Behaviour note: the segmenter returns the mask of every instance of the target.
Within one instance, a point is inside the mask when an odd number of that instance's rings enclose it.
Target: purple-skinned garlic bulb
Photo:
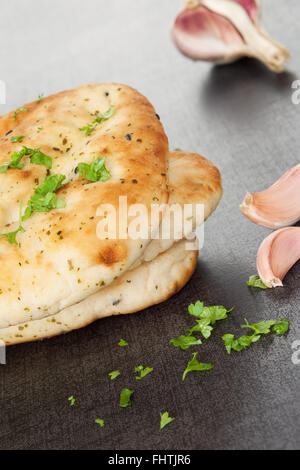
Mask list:
[[[279,73],[283,71],[286,63],[290,56],[286,48],[272,39],[263,31],[258,22],[259,10],[258,0],[189,0],[186,7],[176,18],[172,31],[172,38],[179,51],[193,60],[203,60],[218,63],[231,63],[244,56],[258,58],[271,70]]]

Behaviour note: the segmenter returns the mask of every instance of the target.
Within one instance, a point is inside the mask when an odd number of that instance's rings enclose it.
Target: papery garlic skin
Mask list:
[[[288,51],[280,44],[273,40],[262,30],[257,21],[259,11],[257,2],[253,0],[193,0],[188,2],[188,7],[178,15],[173,26],[172,37],[178,49],[185,55],[195,60],[207,60],[219,63],[229,63],[245,56],[254,57],[262,61],[272,70],[276,72],[282,72],[289,57]]]
[[[241,212],[250,220],[255,223],[272,229],[276,229],[289,226],[294,224],[300,220],[300,163],[298,165],[287,171],[282,177],[266,190],[258,193],[247,193],[244,200],[240,206]]]
[[[257,20],[260,12],[260,8],[258,0],[231,0],[241,5],[247,12],[251,20],[254,22]]]
[[[270,234],[262,243],[258,251],[256,263],[259,276],[263,283],[270,288],[281,286],[283,286],[282,282],[286,274],[291,268],[300,258],[300,227],[288,227],[276,231]]]
[[[225,57],[228,62],[235,60],[240,54],[242,48],[246,54],[246,45],[242,38],[233,25],[225,18],[215,13],[200,5],[195,9],[186,9],[176,19],[172,34],[174,42],[179,50],[185,55],[194,60],[199,59],[209,61],[218,62]]]
[[[255,22],[259,16],[260,10],[259,0],[230,0],[241,5],[247,12],[250,18],[253,22]],[[187,8],[192,8],[199,5],[201,2],[202,4],[201,0],[187,0],[185,3]]]

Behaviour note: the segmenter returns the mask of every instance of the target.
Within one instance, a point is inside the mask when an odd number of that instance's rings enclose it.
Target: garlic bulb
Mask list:
[[[298,164],[283,175],[280,179],[267,189],[258,193],[247,193],[244,200],[240,206],[241,212],[249,219],[255,223],[269,228],[276,229],[292,225],[300,219],[300,164]]]
[[[258,251],[257,258],[257,268],[261,281],[268,287],[272,287],[283,286],[282,281],[289,270],[300,258],[300,227],[286,227],[270,234],[262,243]]]
[[[185,9],[176,18],[172,31],[172,37],[178,49],[185,55],[195,60],[204,60],[219,63],[229,63],[245,56],[254,57],[262,61],[267,67],[276,72],[282,72],[289,57],[289,52],[280,44],[271,39],[261,28],[257,20],[259,12],[258,0],[189,0]]]

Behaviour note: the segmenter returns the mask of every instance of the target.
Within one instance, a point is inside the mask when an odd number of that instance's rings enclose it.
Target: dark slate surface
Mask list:
[[[180,56],[170,42],[168,32],[172,19],[180,8],[181,0],[119,0],[90,0],[84,4],[79,0],[26,0],[11,0],[1,5],[0,26],[0,79],[7,81],[7,106],[0,106],[3,113],[37,97],[40,92],[47,94],[89,82],[116,81],[130,84],[148,96],[161,116],[170,140],[170,148],[179,147],[204,154],[220,167],[224,180],[224,198],[216,213],[207,224],[205,246],[201,253],[196,273],[184,290],[168,302],[132,316],[102,320],[83,330],[43,342],[12,347],[8,350],[6,366],[0,366],[0,449],[292,449],[299,448],[299,366],[292,364],[292,342],[299,339],[300,265],[296,265],[287,276],[284,288],[270,291],[250,290],[244,283],[254,271],[257,247],[269,231],[254,225],[240,215],[238,205],[247,190],[258,191],[269,185],[286,170],[299,162],[300,106],[292,105],[291,82],[300,76],[299,23],[300,7],[297,1],[268,0],[263,1],[264,27],[291,50],[292,58],[286,73],[276,76],[255,61],[246,60],[220,69],[202,63],[193,63]],[[214,371],[201,375],[191,373],[183,384],[181,376],[192,350],[184,352],[168,344],[169,339],[184,332],[193,322],[187,313],[187,305],[198,298],[209,304],[236,305],[229,319],[217,325],[211,339],[199,347],[201,361],[214,363]],[[227,356],[220,337],[227,332],[239,333],[245,314],[250,321],[287,316],[291,322],[290,334],[285,338],[266,337],[246,352]],[[132,408],[122,409],[118,406],[119,392],[122,387],[135,388]],[[139,364],[152,366],[156,371],[140,382],[135,380],[132,371]],[[159,432],[159,413],[166,410],[177,420],[163,431]],[[122,370],[122,377],[110,383],[106,374],[113,369]],[[102,430],[93,423],[96,417],[104,418],[106,425]],[[70,408],[67,399],[71,394],[77,398],[76,407]],[[129,342],[129,348],[121,348],[116,345],[121,337]]]

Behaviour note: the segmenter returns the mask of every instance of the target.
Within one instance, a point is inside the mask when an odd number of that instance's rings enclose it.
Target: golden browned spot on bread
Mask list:
[[[20,176],[21,180],[23,177],[24,179],[29,178],[32,174],[33,173],[29,170],[24,170],[20,172]]]
[[[125,258],[126,252],[125,245],[120,243],[114,242],[116,243],[111,243],[100,250],[99,255],[99,261],[100,263],[104,263],[105,265],[110,266],[114,264],[122,262]]]

